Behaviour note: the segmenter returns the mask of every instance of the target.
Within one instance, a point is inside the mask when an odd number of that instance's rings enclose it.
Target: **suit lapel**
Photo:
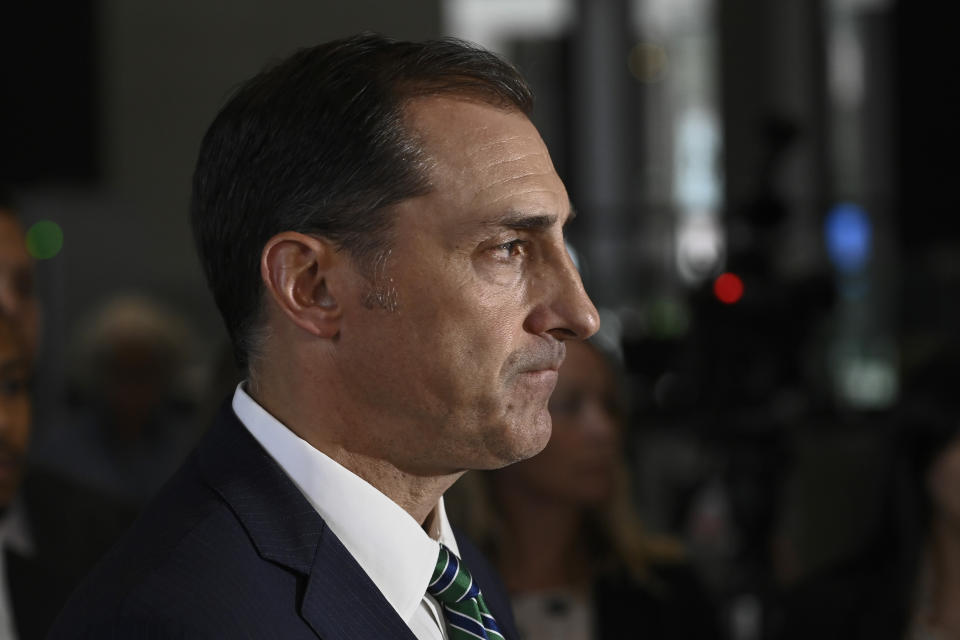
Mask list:
[[[414,635],[362,569],[349,554],[337,537],[327,530],[320,541],[302,608],[302,614],[319,636],[327,640],[349,640],[362,638],[381,639],[416,640]]]
[[[413,634],[359,565],[284,472],[238,420],[227,403],[222,409],[213,427],[199,447],[198,460],[204,480],[230,507],[247,532],[261,557],[306,576],[307,584],[301,604],[301,616],[323,640],[376,640],[391,638],[415,640]]]

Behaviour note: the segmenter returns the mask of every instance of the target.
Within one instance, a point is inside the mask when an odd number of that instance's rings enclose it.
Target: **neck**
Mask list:
[[[581,509],[571,504],[547,499],[524,491],[510,490],[494,492],[504,514],[505,529],[503,538],[510,541],[499,550],[498,566],[510,592],[520,592],[557,588],[586,587],[590,579],[590,558],[583,532],[584,519]]]
[[[269,413],[300,438],[376,488],[406,511],[430,533],[435,524],[434,511],[442,495],[460,476],[462,472],[438,475],[424,473],[411,469],[396,457],[396,453],[403,450],[403,444],[391,440],[389,425],[376,424],[371,421],[346,419],[342,409],[334,399],[327,403],[320,393],[298,392],[296,385],[285,380],[283,384],[275,384],[261,376],[254,384],[247,384],[247,393]],[[312,388],[330,388],[314,380]]]
[[[432,535],[437,524],[434,511],[440,499],[447,489],[463,474],[461,473],[439,476],[423,476],[405,471],[389,460],[371,456],[343,445],[332,445],[321,440],[316,442],[304,438],[310,444],[376,488],[406,511]]]

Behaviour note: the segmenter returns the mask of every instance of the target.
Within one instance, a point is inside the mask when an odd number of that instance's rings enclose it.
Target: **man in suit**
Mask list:
[[[539,452],[551,434],[547,405],[567,341],[594,334],[599,320],[564,244],[562,227],[571,217],[570,203],[539,135],[529,120],[531,94],[516,70],[489,52],[452,40],[412,43],[365,34],[303,50],[245,83],[220,112],[203,140],[194,179],[192,222],[205,273],[247,376],[196,451],[73,599],[55,625],[51,638],[221,637],[350,639],[516,637],[508,602],[493,572],[467,541],[453,534],[445,514],[442,494],[465,470],[501,467]],[[452,603],[446,586],[453,580],[463,593]]]
[[[56,474],[26,462],[33,429],[31,389],[32,368],[37,350],[39,307],[33,288],[33,263],[28,253],[23,228],[7,200],[0,196],[0,638],[7,640],[38,640],[45,636],[54,618],[78,583],[132,520],[132,514],[103,497]]]

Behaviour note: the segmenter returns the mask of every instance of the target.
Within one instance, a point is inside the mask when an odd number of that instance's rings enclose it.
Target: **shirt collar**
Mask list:
[[[440,542],[459,555],[455,539],[445,512],[442,496],[435,508],[439,523],[439,541],[432,539],[406,511],[373,486],[312,446],[276,419],[247,394],[241,382],[235,392],[232,405],[237,417],[291,479],[405,622],[409,622],[423,598],[437,560]]]
[[[0,519],[0,550],[5,548],[15,552],[22,556],[32,556],[35,550],[21,495],[17,495],[11,502],[6,511]]]

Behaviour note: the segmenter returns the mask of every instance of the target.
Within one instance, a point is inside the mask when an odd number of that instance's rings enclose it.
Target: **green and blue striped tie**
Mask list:
[[[465,567],[461,565],[458,557],[441,544],[437,563],[427,591],[442,604],[447,622],[450,640],[505,640],[485,603],[478,587]]]

